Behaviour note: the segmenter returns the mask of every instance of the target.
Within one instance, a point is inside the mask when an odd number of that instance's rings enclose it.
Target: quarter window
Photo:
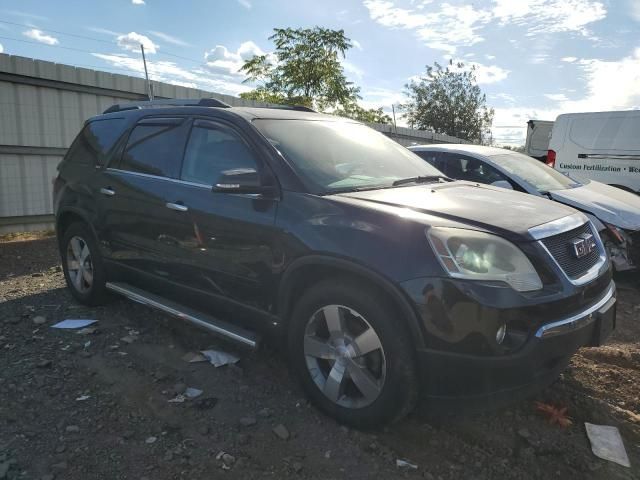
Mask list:
[[[182,119],[159,119],[141,122],[134,128],[129,137],[128,142],[122,157],[120,168],[124,170],[172,178],[177,178],[180,170],[180,164],[185,143],[187,122]]]
[[[205,121],[195,121],[185,153],[181,176],[182,180],[209,185],[214,185],[222,173],[228,170],[248,168],[257,169],[257,164],[254,156],[249,148],[236,133],[227,128],[220,125]]]
[[[92,165],[104,165],[110,151],[122,133],[125,120],[121,118],[115,118],[111,119],[98,120],[90,122],[84,127],[71,148],[67,157],[70,162],[74,163]]]

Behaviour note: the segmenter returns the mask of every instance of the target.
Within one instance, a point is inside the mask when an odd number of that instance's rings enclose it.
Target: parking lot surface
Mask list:
[[[561,379],[532,399],[492,412],[430,416],[424,404],[404,421],[377,432],[360,432],[342,427],[310,406],[287,370],[285,358],[270,344],[253,353],[240,350],[201,331],[119,297],[104,307],[88,308],[75,303],[65,286],[54,239],[51,235],[20,235],[0,240],[0,479],[151,479],[276,478],[337,479],[341,478],[514,479],[543,478],[640,479],[640,277],[629,276],[619,279],[618,328],[605,347],[581,349]],[[619,427],[631,464],[629,469],[593,456],[583,422]],[[217,368],[206,362],[190,363],[183,358],[186,354],[212,348],[240,356],[238,364]],[[50,326],[63,319],[96,319],[95,331],[57,330]],[[536,409],[536,401],[566,410],[571,424],[563,428]],[[180,401],[187,387],[203,390],[197,398]]]

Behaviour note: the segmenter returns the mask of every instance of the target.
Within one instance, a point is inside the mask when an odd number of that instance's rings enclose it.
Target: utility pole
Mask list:
[[[393,117],[394,129],[396,136],[397,134],[397,126],[396,122],[395,109],[394,104],[392,104],[392,111]]]
[[[147,86],[147,91],[149,100],[152,101],[153,99],[153,94],[148,74],[146,60],[143,43],[142,45],[141,43],[140,46],[142,54],[143,61],[146,80]]]

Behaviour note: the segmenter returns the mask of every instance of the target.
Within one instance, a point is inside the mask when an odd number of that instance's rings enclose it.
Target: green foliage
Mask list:
[[[451,60],[448,66],[443,67],[435,61],[433,66],[427,66],[425,75],[417,81],[412,81],[406,85],[406,93],[410,100],[401,107],[406,112],[404,116],[413,128],[428,129],[475,142],[482,143],[484,138],[489,135],[495,110],[486,107],[486,96],[476,84],[475,67],[466,70],[461,62],[454,64]]]
[[[354,102],[338,108],[332,112],[335,115],[350,118],[360,122],[371,123],[391,124],[392,120],[390,116],[384,113],[382,108],[374,109],[366,109]]]
[[[273,35],[268,38],[275,43],[275,52],[271,55],[259,55],[247,60],[241,69],[247,76],[244,82],[254,82],[258,84],[256,90],[240,95],[244,98],[294,105],[303,105],[322,110],[334,108],[340,105],[347,105],[356,101],[359,97],[359,89],[346,79],[340,60],[352,45],[350,39],[346,37],[343,30],[334,30],[318,27],[304,29],[276,28]]]

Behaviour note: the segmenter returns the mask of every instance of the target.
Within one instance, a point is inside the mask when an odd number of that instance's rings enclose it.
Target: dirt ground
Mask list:
[[[509,479],[640,479],[640,276],[619,279],[618,328],[606,347],[580,350],[560,380],[534,398],[495,412],[434,418],[427,416],[422,405],[407,419],[382,431],[364,433],[342,427],[310,406],[288,372],[284,359],[267,345],[254,353],[233,349],[229,344],[130,301],[117,299],[107,306],[91,309],[78,305],[67,291],[52,236],[33,235],[0,239],[0,479],[154,479],[275,478],[335,479],[344,478]],[[618,426],[632,465],[626,468],[593,456],[583,422]],[[187,353],[211,347],[237,353],[242,358],[236,366],[215,367],[206,363],[188,363],[181,358]],[[567,428],[549,424],[535,408],[535,400],[566,407],[573,424]],[[53,323],[68,318],[98,319],[97,331],[87,335],[49,328]],[[188,386],[204,390],[200,397],[180,403],[167,402]],[[396,460],[406,460],[418,468],[398,467]]]

